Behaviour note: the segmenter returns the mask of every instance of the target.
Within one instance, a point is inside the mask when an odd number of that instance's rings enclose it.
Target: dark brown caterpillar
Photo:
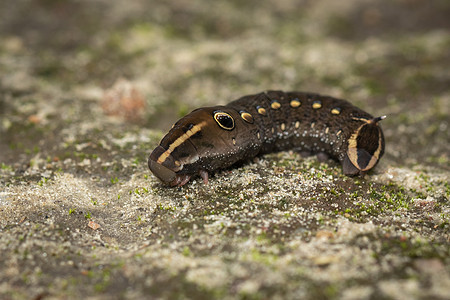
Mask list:
[[[224,106],[207,107],[196,109],[175,123],[172,128],[150,155],[148,165],[150,169],[162,182],[171,186],[181,186],[187,183],[193,175],[200,175],[206,184],[208,180],[208,173],[232,165],[237,162],[255,157],[256,155],[289,149],[293,149],[311,154],[315,153],[322,157],[331,157],[341,162],[344,174],[349,176],[363,175],[377,164],[384,152],[384,138],[382,130],[378,124],[385,116],[375,118],[364,111],[343,100],[311,93],[295,92],[269,91],[263,93],[245,96]]]

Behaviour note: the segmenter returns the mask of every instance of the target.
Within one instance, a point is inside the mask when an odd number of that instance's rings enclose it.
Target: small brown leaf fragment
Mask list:
[[[41,123],[42,119],[37,115],[33,114],[34,115],[30,115],[28,118],[28,120],[30,123],[37,124]]]
[[[111,88],[105,90],[101,105],[104,112],[107,115],[119,117],[129,121],[139,121],[143,117],[143,113],[145,110],[145,99],[134,85],[129,81],[125,79],[118,79]]]
[[[94,230],[98,230],[96,229],[100,228],[100,225],[95,222],[91,220],[90,220],[88,224],[88,228],[89,227]]]

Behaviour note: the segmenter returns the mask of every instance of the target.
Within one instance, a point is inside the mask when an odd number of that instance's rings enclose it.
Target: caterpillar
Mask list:
[[[176,122],[149,156],[148,165],[152,173],[165,184],[172,186],[183,186],[193,177],[199,175],[207,185],[209,173],[231,166],[240,161],[244,161],[262,154],[292,149],[308,155],[315,154],[321,159],[333,158],[341,163],[344,174],[350,176],[363,175],[376,166],[383,154],[385,145],[383,132],[378,122],[387,116],[374,117],[344,100],[312,93],[297,92],[267,91],[258,94],[248,95],[231,102],[228,105],[198,108]]]

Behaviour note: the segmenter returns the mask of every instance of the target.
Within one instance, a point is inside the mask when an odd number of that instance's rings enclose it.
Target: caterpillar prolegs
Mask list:
[[[148,165],[153,174],[166,184],[172,186],[181,186],[189,182],[190,178],[197,175],[201,176],[206,185],[208,181],[208,174],[216,170],[228,167],[239,161],[247,160],[261,154],[290,149],[310,154],[316,154],[320,157],[332,157],[342,164],[344,174],[350,176],[363,175],[375,166],[383,155],[385,146],[383,133],[379,123],[385,116],[375,118],[366,112],[352,105],[348,101],[312,93],[297,92],[268,91],[261,93],[242,97],[224,106],[203,107],[195,110],[176,122],[150,155]]]

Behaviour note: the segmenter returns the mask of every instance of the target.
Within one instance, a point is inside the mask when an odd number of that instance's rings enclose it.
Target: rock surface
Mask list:
[[[450,3],[446,1],[394,0],[387,6],[382,0],[260,1],[107,1],[95,0],[69,1],[1,1],[0,6],[0,226],[0,299],[140,299],[149,297],[179,299],[447,299],[450,294],[450,89]],[[315,158],[304,158],[293,152],[273,153],[214,175],[206,187],[199,178],[181,188],[170,189],[161,185],[147,168],[147,157],[174,121],[198,106],[223,104],[240,96],[269,89],[313,91],[345,98],[374,115],[389,115],[382,123],[386,138],[386,153],[375,170],[364,178],[346,178],[336,162],[319,163]]]

